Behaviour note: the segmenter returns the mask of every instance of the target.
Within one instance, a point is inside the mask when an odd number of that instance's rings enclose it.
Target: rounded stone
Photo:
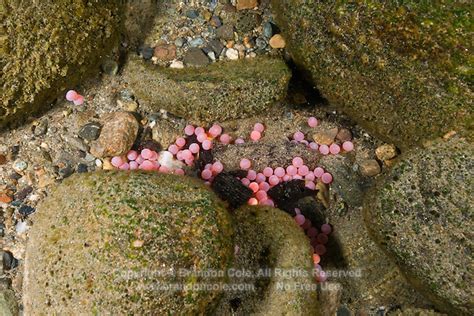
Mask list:
[[[165,289],[159,286],[181,284],[187,286],[206,284],[222,284],[223,279],[191,274],[176,274],[182,269],[198,271],[223,270],[228,267],[232,254],[232,232],[229,215],[223,205],[209,189],[198,180],[174,175],[142,172],[102,171],[103,172],[77,174],[67,179],[53,191],[39,207],[34,219],[35,223],[30,233],[25,259],[24,300],[25,315],[39,310],[46,314],[165,314],[169,313],[202,314],[211,309],[221,290]]]
[[[474,291],[472,286],[474,279],[471,251],[474,245],[472,236],[473,218],[472,213],[474,190],[474,147],[462,139],[452,139],[446,142],[437,142],[427,148],[413,150],[408,154],[387,174],[384,182],[366,199],[364,214],[367,227],[374,238],[392,257],[410,282],[442,311],[459,315],[469,315],[474,308]]]

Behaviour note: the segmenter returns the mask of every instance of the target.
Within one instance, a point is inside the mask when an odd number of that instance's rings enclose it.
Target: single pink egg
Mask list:
[[[258,205],[258,200],[255,198],[251,198],[248,200],[248,204],[251,205]]]
[[[319,148],[319,152],[323,155],[328,155],[330,151],[329,152],[329,147],[326,145],[320,145]]]
[[[301,225],[302,228],[306,230],[310,228],[312,226],[310,221],[307,219],[305,219],[305,221],[303,225]]]
[[[306,220],[304,215],[300,214],[299,214],[294,217],[296,222],[299,226],[302,226],[305,222]]]
[[[78,106],[83,104],[84,102],[84,97],[80,95],[78,95],[73,101],[74,105]]]
[[[192,153],[189,149],[186,149],[182,151],[182,156],[183,154],[184,159],[194,159],[194,157]]]
[[[185,159],[185,164],[188,166],[192,166],[194,163],[194,158],[190,158],[192,159]]]
[[[298,174],[302,176],[306,176],[309,172],[309,170],[308,166],[304,165],[302,165],[302,166],[298,168]]]
[[[254,180],[258,183],[260,183],[266,181],[266,177],[262,174],[264,173],[258,173],[256,177],[256,180]]]
[[[207,134],[206,133],[202,133],[198,135],[197,136],[197,141],[201,143],[202,143],[207,140],[208,140]]]
[[[320,178],[324,173],[325,172],[323,168],[319,167],[316,167],[313,172],[315,176],[315,177]]]
[[[251,164],[250,160],[245,158],[243,158],[242,160],[241,158],[240,164],[240,168],[246,170],[250,168]]]
[[[318,150],[319,147],[317,143],[313,142],[310,142],[308,146],[309,146],[310,149],[314,150]]]
[[[212,142],[209,140],[207,139],[203,141],[202,144],[202,148],[205,150],[210,150],[212,147]]]
[[[302,158],[300,157],[294,157],[292,161],[293,166],[298,168],[302,166],[303,166],[304,163]]]
[[[309,144],[309,142],[308,141],[303,139],[304,140],[300,141],[300,143],[305,145],[306,146],[310,145]]]
[[[178,146],[177,146],[174,144],[173,144],[168,147],[168,151],[172,153],[174,155],[176,155],[179,150]]]
[[[134,160],[139,164],[143,163],[144,159],[145,160],[141,155],[137,155],[139,156]]]
[[[336,155],[341,151],[339,150],[341,150],[339,145],[334,143],[330,145],[329,149],[331,154]]]
[[[270,184],[268,182],[264,181],[264,182],[259,183],[259,189],[264,191],[267,192],[270,188]]]
[[[209,180],[212,176],[212,171],[208,169],[206,169],[202,171],[201,174],[202,179],[207,180]]]
[[[241,178],[241,183],[245,185],[246,186],[248,186],[249,185],[251,181],[247,178],[243,178],[242,180]]]
[[[130,168],[130,167],[129,163],[126,163],[122,164],[119,168],[119,169],[124,170],[129,170]]]
[[[285,174],[282,178],[283,182],[286,182],[292,180],[292,176],[291,176],[287,174]]]
[[[127,159],[131,160],[129,161],[134,161],[138,156],[138,155],[137,151],[133,150],[130,150],[127,154]]]
[[[274,174],[275,175],[281,178],[282,177],[284,176],[286,172],[284,168],[280,167],[277,167],[276,169],[275,167]]]
[[[66,99],[67,101],[71,101],[71,102],[75,100],[78,96],[78,93],[74,90],[70,90],[68,91],[67,91],[66,95]]]
[[[321,181],[326,184],[328,184],[332,182],[333,180],[333,178],[331,174],[326,172],[321,176]]]
[[[164,173],[169,173],[170,171],[170,169],[168,167],[164,166],[160,166],[159,168],[159,172]]]
[[[152,154],[150,158],[149,159],[149,160],[154,161],[156,161],[158,158],[158,153],[156,151],[152,151]]]
[[[187,125],[184,130],[185,135],[189,136],[193,135],[195,131],[195,127],[192,125]]]
[[[258,141],[261,137],[261,133],[258,131],[254,131],[256,130],[252,131],[250,135],[250,139],[253,141]]]
[[[273,169],[270,167],[266,167],[264,168],[262,173],[267,177],[271,177],[269,176],[273,175]]]
[[[286,169],[287,174],[291,176],[293,176],[297,174],[297,168],[293,165],[289,165]]]
[[[258,200],[261,201],[267,199],[267,193],[265,191],[261,190],[260,190],[258,191],[257,191],[255,195]]]
[[[345,141],[342,145],[343,150],[347,152],[349,152],[353,150],[354,148],[354,144],[350,141]]]
[[[153,161],[154,165],[154,167],[156,170],[160,170],[159,169],[161,166],[159,162],[157,161]]]
[[[129,164],[130,170],[134,170],[138,169],[139,165],[136,161],[130,161]]]
[[[314,247],[314,249],[315,253],[319,255],[324,255],[326,252],[326,247],[324,245],[320,244],[319,244]]]
[[[241,144],[245,143],[244,139],[241,138],[237,138],[234,143],[237,144]]]
[[[273,207],[274,205],[274,203],[272,199],[265,199],[267,200],[263,200],[259,202],[260,205],[264,205]]]
[[[220,125],[216,124],[215,124],[210,127],[208,131],[209,133],[212,137],[216,137],[220,135],[222,132],[222,127]]]
[[[300,131],[298,131],[294,133],[293,138],[295,141],[299,142],[303,140],[304,138],[304,134]]]
[[[231,138],[230,135],[226,134],[222,134],[219,139],[221,143],[225,144],[229,144],[231,142]]]
[[[252,182],[249,184],[249,188],[255,193],[259,190],[259,184],[256,182]]]
[[[223,164],[219,161],[215,161],[217,162],[214,162],[211,168],[211,169],[213,172],[218,173],[222,172],[224,167],[223,168]]]
[[[314,182],[312,181],[306,181],[305,186],[307,188],[311,190],[314,190],[316,186]]]
[[[176,155],[176,158],[181,161],[185,159],[183,155],[183,151],[181,150],[179,150]]]
[[[268,181],[271,186],[275,186],[276,185],[280,182],[279,177],[275,176],[277,175],[273,175],[269,177],[269,181]]]
[[[318,230],[314,227],[310,227],[306,232],[307,236],[310,238],[316,237],[318,233]]]
[[[212,167],[212,164],[209,163],[205,165],[204,169],[209,169],[209,171]]]
[[[318,124],[318,120],[314,117],[309,117],[308,120],[308,125],[312,128],[316,127]]]
[[[152,162],[148,160],[144,160],[142,164],[140,165],[140,169],[142,169],[148,171],[152,170],[156,167],[155,166]]]
[[[255,170],[250,169],[250,171],[249,169],[247,173],[247,177],[249,180],[253,180],[252,181],[256,179],[257,172]]]
[[[180,169],[175,169],[174,172],[175,174],[180,175],[185,175],[185,171],[184,170],[179,168]]]
[[[123,159],[119,156],[116,156],[111,159],[111,163],[113,166],[118,168],[119,167],[124,163]]]
[[[309,181],[313,181],[315,180],[315,176],[313,171],[309,171],[307,175],[305,175],[305,180]]]
[[[196,127],[194,131],[194,134],[197,136],[201,134],[205,134],[205,131],[203,127]]]
[[[147,160],[151,158],[152,156],[153,155],[151,150],[146,148],[141,151],[141,155],[144,159],[148,159]]]
[[[175,142],[178,147],[181,148],[186,144],[186,140],[183,138],[181,137],[177,139],[176,142]]]
[[[261,133],[263,132],[265,128],[263,124],[261,123],[256,123],[253,128],[254,131],[257,131]]]
[[[193,144],[190,144],[189,149],[191,152],[191,153],[196,154],[200,151],[200,147],[199,144],[195,143],[191,143]]]
[[[323,224],[321,227],[321,232],[324,234],[328,235],[332,232],[332,228],[331,225],[327,224]]]

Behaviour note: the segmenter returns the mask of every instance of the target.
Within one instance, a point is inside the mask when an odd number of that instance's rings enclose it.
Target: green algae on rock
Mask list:
[[[179,274],[179,269],[203,272],[213,269],[226,270],[231,261],[233,249],[230,217],[221,201],[201,182],[195,179],[166,174],[135,172],[106,171],[102,172],[73,175],[56,188],[37,210],[26,253],[25,265],[24,298],[25,314],[74,314],[202,314],[212,308],[212,303],[220,294],[219,290],[195,290],[192,286],[203,284],[222,284],[223,279],[191,274]],[[160,287],[182,284],[191,288],[173,290]]]
[[[234,271],[250,271],[257,274],[264,269],[270,269],[273,273],[269,277],[241,276],[237,275],[230,279],[230,284],[251,284],[255,285],[255,291],[246,290],[239,292],[227,291],[216,311],[218,315],[319,315],[315,279],[311,272],[314,267],[312,260],[312,250],[309,240],[301,229],[289,215],[275,208],[259,206],[244,206],[235,211],[234,218],[236,234],[235,241],[237,251],[235,257],[233,267]],[[293,276],[283,274],[293,272]],[[237,307],[235,302],[239,302]]]
[[[247,117],[264,112],[277,101],[285,97],[291,73],[282,59],[263,57],[236,61],[218,62],[201,68],[189,67],[181,69],[164,68],[147,63],[137,57],[131,57],[124,70],[124,76],[129,85],[145,108],[154,111],[164,109],[176,115],[204,123],[215,121]]]
[[[374,238],[394,260],[410,282],[442,311],[459,315],[470,315],[474,307],[474,294],[472,285],[474,280],[472,250],[474,246],[472,231],[473,223],[474,169],[474,150],[473,145],[459,138],[454,138],[448,141],[436,142],[427,148],[409,153],[387,174],[384,182],[366,199],[364,213],[367,228]]]
[[[283,1],[274,0],[273,7],[288,44],[288,48],[298,66],[307,70],[315,85],[334,106],[338,106],[365,128],[379,137],[404,149],[425,139],[431,139],[454,128],[466,129],[466,134],[472,136],[473,122],[473,104],[474,96],[471,88],[473,71],[472,46],[472,6],[470,2],[454,1],[429,2],[423,1],[404,1],[402,5],[394,1],[381,1],[344,2],[304,1],[299,0]]]
[[[0,82],[2,89],[0,97],[0,129],[18,123],[30,115],[47,107],[61,92],[79,83],[84,77],[98,68],[103,55],[108,52],[116,41],[121,17],[122,2],[112,1],[84,0],[65,1],[61,0],[31,1],[22,1],[4,0],[1,8],[2,22],[0,38],[1,43],[0,64],[2,71]]]

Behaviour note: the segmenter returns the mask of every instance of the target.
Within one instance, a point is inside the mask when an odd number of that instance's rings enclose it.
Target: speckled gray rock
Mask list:
[[[124,70],[124,78],[140,101],[140,108],[155,112],[160,109],[164,109],[176,115],[202,123],[208,123],[214,121],[248,117],[256,114],[265,112],[271,105],[285,97],[291,73],[285,63],[280,59],[264,57],[234,61],[214,63],[205,67],[180,69],[164,68],[146,63],[142,60],[131,56]]]
[[[236,253],[233,267],[234,271],[250,271],[256,275],[260,272],[264,273],[264,269],[268,269],[272,272],[266,277],[262,276],[258,277],[230,277],[231,284],[253,284],[256,291],[227,291],[216,311],[216,315],[319,315],[315,278],[312,274],[313,265],[312,260],[312,251],[309,240],[289,215],[275,208],[264,207],[245,206],[235,211],[234,216],[236,235],[235,241],[236,247]],[[283,276],[283,274],[293,272],[293,276]],[[294,276],[299,272],[299,276]]]
[[[221,290],[167,290],[158,286],[178,284],[189,286],[206,283],[221,284],[224,279],[180,274],[166,274],[179,269],[194,269],[202,272],[210,269],[225,270],[229,266],[233,251],[230,218],[224,206],[208,188],[198,180],[172,175],[138,172],[103,171],[96,173],[86,173],[74,175],[67,179],[53,191],[37,210],[26,251],[23,293],[25,315],[50,314],[66,315],[89,314],[203,314],[213,308],[213,303],[219,296]]]
[[[367,226],[373,237],[392,257],[411,283],[429,298],[440,310],[458,315],[470,315],[474,309],[474,263],[472,253],[474,236],[472,230],[474,223],[473,219],[474,173],[474,146],[459,138],[454,138],[448,141],[439,141],[426,148],[413,151],[405,156],[386,176],[386,178],[367,200],[364,214]]]

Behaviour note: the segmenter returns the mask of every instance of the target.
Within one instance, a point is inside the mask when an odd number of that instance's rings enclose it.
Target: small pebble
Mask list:
[[[275,34],[270,38],[269,43],[272,48],[279,49],[284,48],[286,45],[286,43],[283,37],[279,34]]]
[[[237,50],[233,48],[228,48],[225,54],[228,59],[233,60],[238,60],[239,58],[239,54]]]

